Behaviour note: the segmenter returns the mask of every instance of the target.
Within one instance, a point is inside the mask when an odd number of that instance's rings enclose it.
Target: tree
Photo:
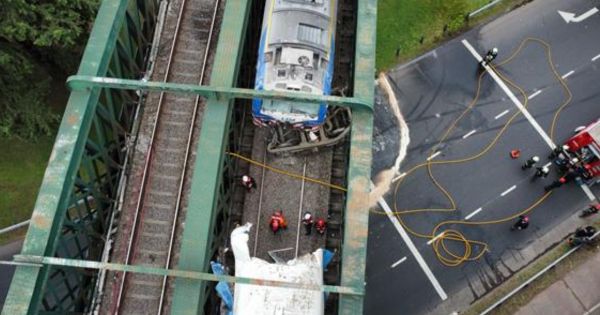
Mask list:
[[[67,74],[74,72],[98,6],[98,0],[3,0],[0,9],[0,94],[0,136],[16,136],[30,139],[40,134],[52,134],[59,117],[46,105],[46,98],[49,92],[49,82],[52,78],[63,77]]]

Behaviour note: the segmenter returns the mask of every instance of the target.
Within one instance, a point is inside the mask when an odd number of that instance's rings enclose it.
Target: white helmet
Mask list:
[[[498,50],[495,46],[492,50],[493,55],[494,54],[498,54]]]
[[[573,158],[572,161],[574,163],[578,163],[579,161],[579,159],[577,158]]]
[[[539,162],[539,157],[537,156],[533,156],[532,159],[534,162]]]
[[[564,149],[565,151],[570,149],[571,148],[567,145],[563,145],[562,147],[563,151]]]
[[[313,217],[312,216],[310,212],[306,212],[304,215],[304,220],[309,220]]]

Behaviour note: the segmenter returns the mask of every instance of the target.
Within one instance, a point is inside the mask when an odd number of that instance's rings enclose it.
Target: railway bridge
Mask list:
[[[322,96],[296,92],[285,93],[253,90],[253,82],[264,0],[103,0],[77,73],[67,80],[71,92],[21,252],[12,263],[17,266],[2,314],[219,314],[220,302],[213,289],[218,281],[313,290],[329,292],[325,312],[329,314],[362,314],[368,221],[368,198],[370,183],[376,12],[376,0],[339,0],[334,88],[338,95]],[[300,154],[268,155],[265,149],[265,130],[251,124],[250,102],[254,98],[298,101],[349,107],[352,113],[352,129],[346,140],[330,148]],[[231,266],[228,237],[234,227],[249,221],[256,226],[249,246],[255,256],[267,259],[269,251],[291,248],[280,256],[288,260],[323,246],[335,255],[320,286],[212,274],[210,264],[212,260]],[[328,232],[321,239],[310,239],[300,232],[300,214],[309,209],[329,218]],[[291,229],[280,240],[265,232],[266,218],[275,207],[285,207]],[[251,195],[238,184],[240,174],[252,173],[260,185]]]

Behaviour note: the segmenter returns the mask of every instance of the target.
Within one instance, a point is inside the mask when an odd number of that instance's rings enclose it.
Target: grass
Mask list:
[[[0,228],[2,228],[24,221],[30,218],[37,195],[50,154],[52,148],[54,137],[43,137],[34,142],[28,142],[18,139],[6,139],[0,138],[0,159]],[[0,236],[0,244],[8,242],[24,235],[26,228],[9,233]]]
[[[491,17],[507,11],[519,4],[529,2],[525,0],[505,0],[473,18],[467,23],[464,16],[490,2],[489,0],[378,0],[377,42],[376,67],[378,71],[384,71],[399,63],[409,60],[431,49],[447,39],[466,29],[488,20]],[[444,33],[444,26],[448,27]]]
[[[576,268],[595,254],[600,250],[598,246],[584,246],[559,262],[556,266],[545,273],[519,292],[510,298],[490,313],[496,315],[507,315],[516,313],[519,309],[530,301],[538,294],[562,278],[569,272]],[[563,242],[540,257],[499,286],[476,302],[467,310],[462,314],[469,315],[479,314],[500,299],[567,252],[570,248]],[[600,224],[597,223],[593,225],[598,228]]]

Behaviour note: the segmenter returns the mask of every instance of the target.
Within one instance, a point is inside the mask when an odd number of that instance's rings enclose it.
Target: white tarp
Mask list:
[[[289,261],[285,264],[272,264],[258,258],[251,257],[248,246],[249,232],[252,224],[248,223],[246,225],[236,228],[231,235],[231,244],[235,259],[235,276],[271,280],[319,285],[323,285],[323,270],[322,266],[323,254],[321,249],[293,260]],[[234,291],[234,315],[320,315],[324,313],[324,292],[307,290],[243,284],[236,283]]]

